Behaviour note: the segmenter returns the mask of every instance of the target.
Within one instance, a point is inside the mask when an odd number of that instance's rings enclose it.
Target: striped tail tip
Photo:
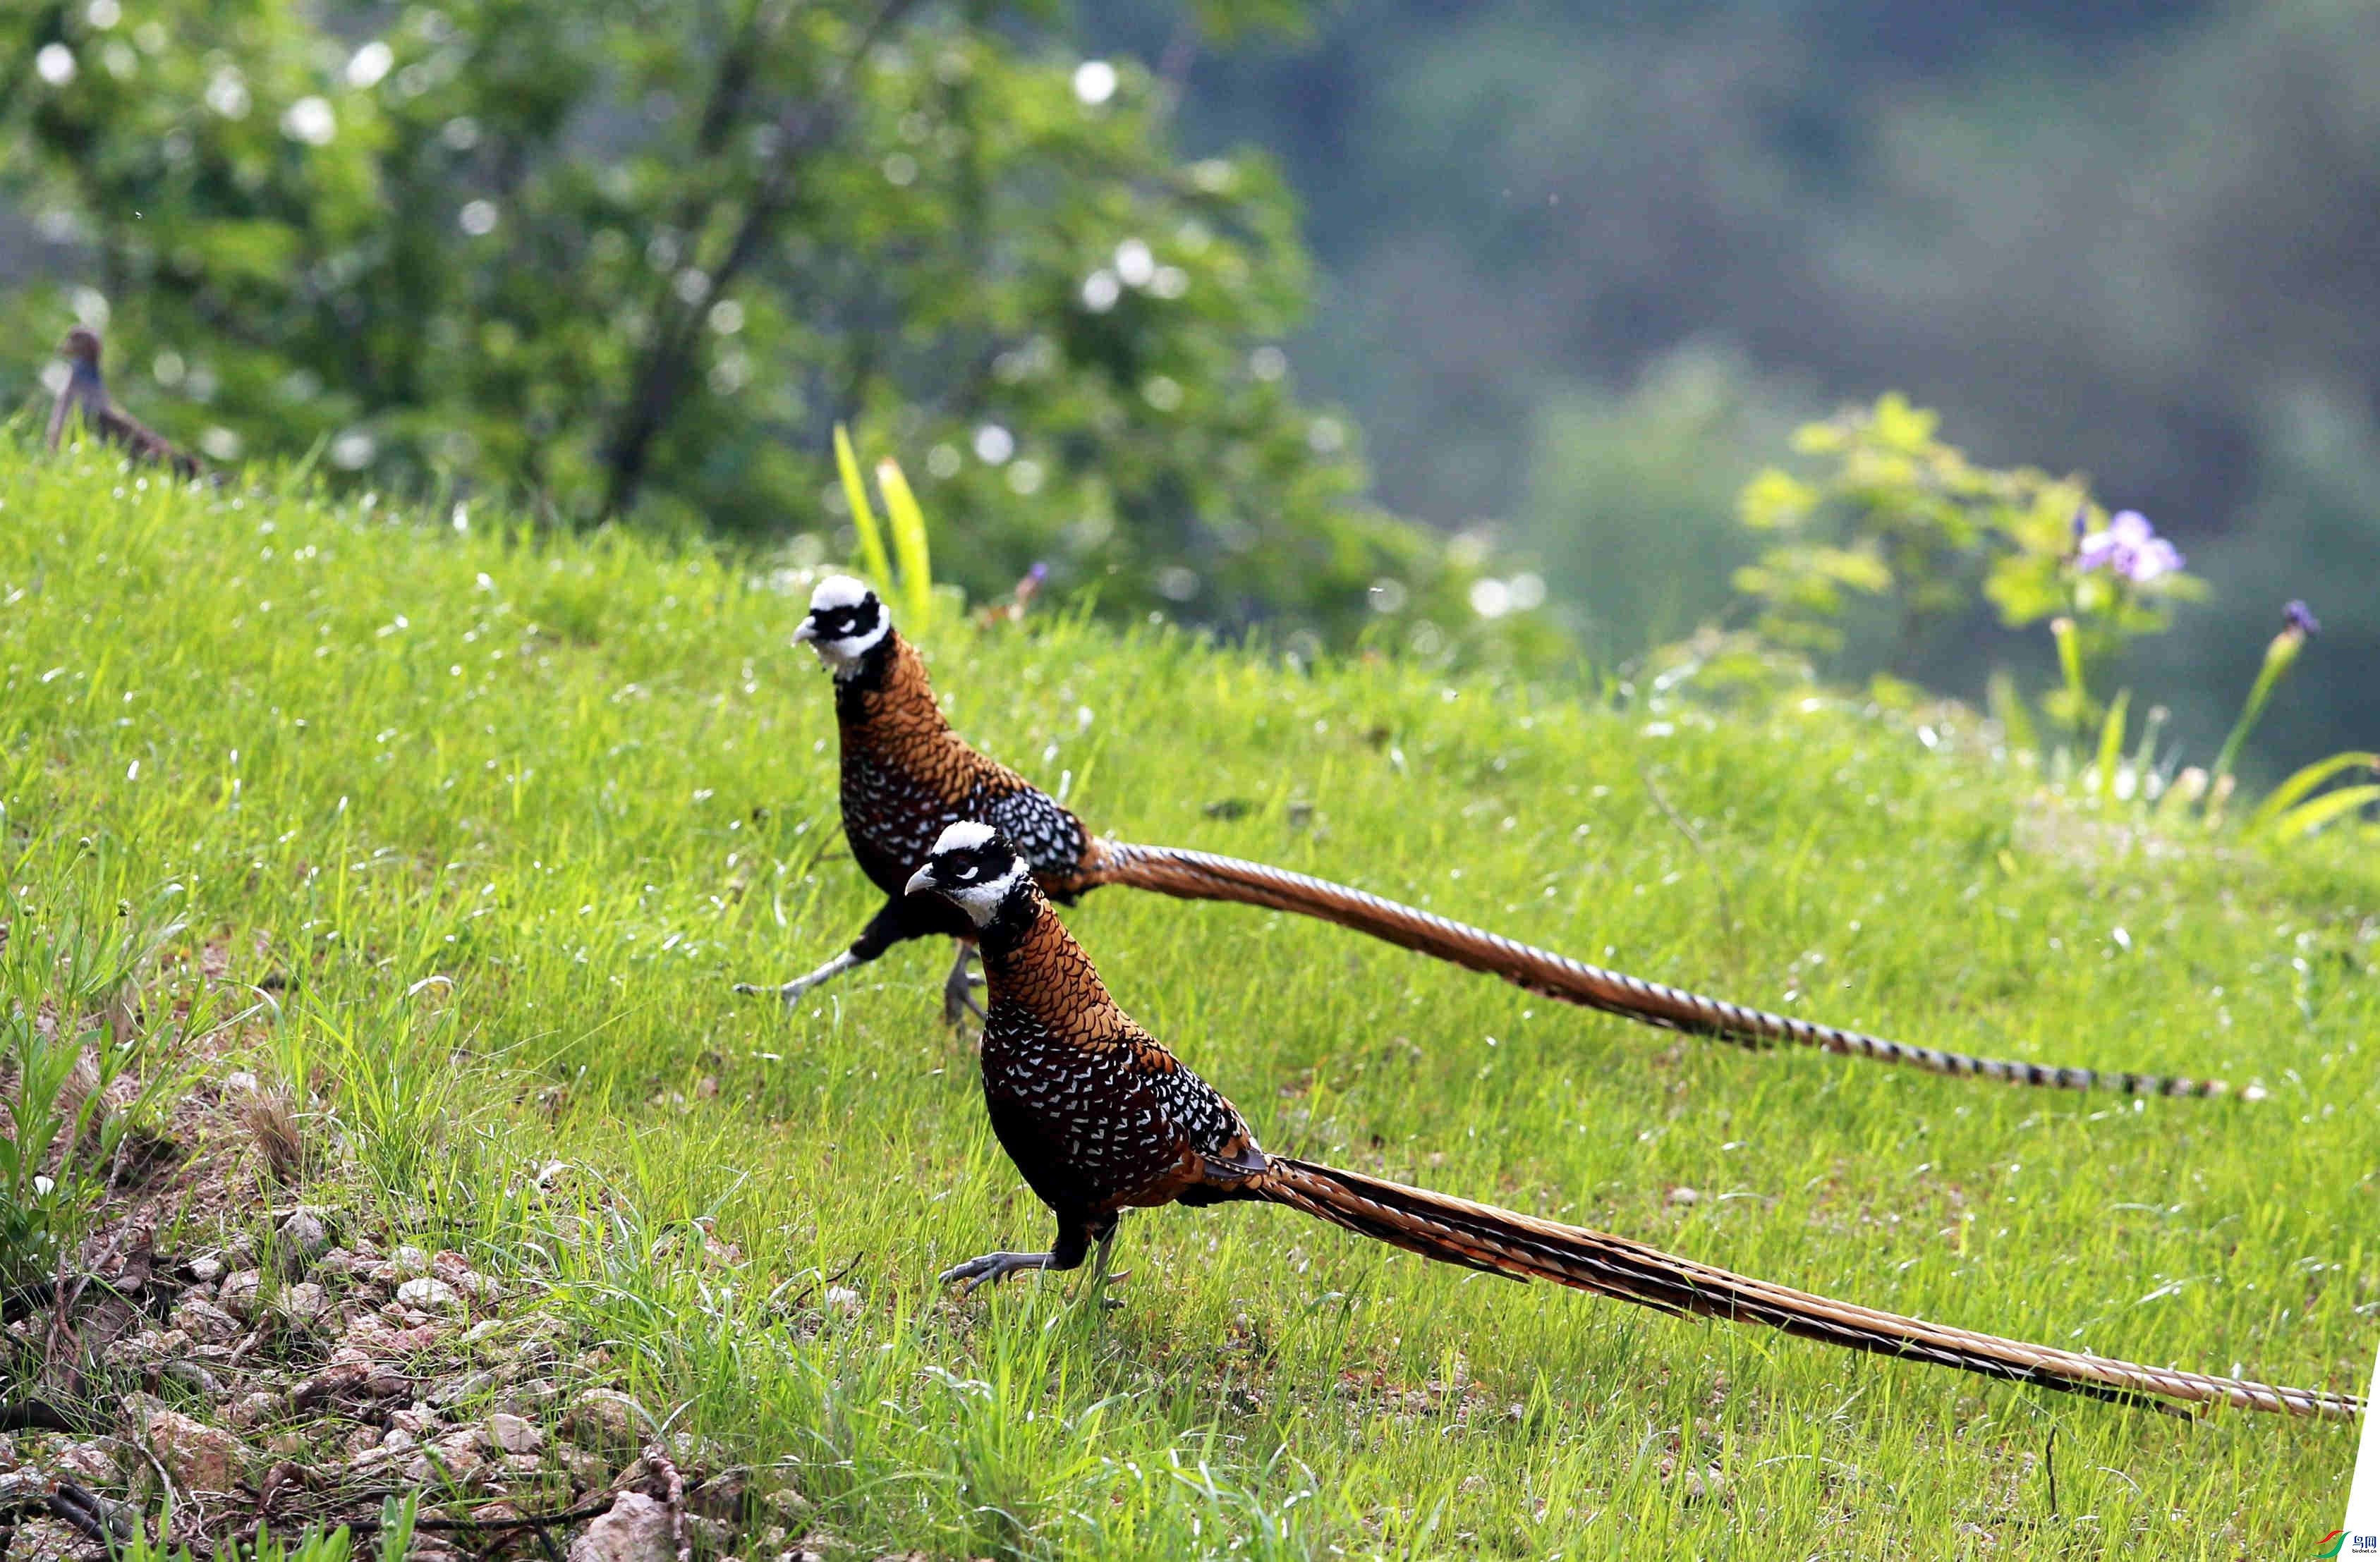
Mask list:
[[[2046,1088],[2105,1090],[2138,1096],[2261,1099],[2261,1087],[2237,1093],[2225,1082],[2084,1069],[1988,1058],[1903,1043],[1769,1012],[1597,967],[1358,890],[1268,866],[1187,849],[1133,844],[1096,839],[1074,872],[1045,886],[1069,895],[1102,885],[1123,885],[1183,898],[1251,904],[1329,922],[1474,971],[1497,975],[1540,995],[1654,1026],[1755,1048],[1784,1045],[1908,1066],[1949,1076],[1975,1077]]]
[[[1677,1314],[1694,1314],[1764,1326],[1831,1346],[1943,1366],[1986,1377],[2185,1415],[2198,1408],[2224,1406],[2277,1414],[2354,1420],[2365,1408],[2356,1396],[2157,1367],[2037,1345],[1841,1302],[1672,1255],[1626,1238],[1557,1223],[1295,1158],[1275,1156],[1255,1190],[1260,1197],[1426,1257],[1521,1280],[1540,1279]]]

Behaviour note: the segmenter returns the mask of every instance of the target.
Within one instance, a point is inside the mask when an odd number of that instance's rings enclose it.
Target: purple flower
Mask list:
[[[2293,599],[2287,603],[2284,612],[2284,632],[2294,631],[2301,636],[2310,636],[2319,633],[2319,622],[2302,599]]]
[[[2106,570],[2139,585],[2181,570],[2184,559],[2169,541],[2156,536],[2150,522],[2137,511],[2126,510],[2112,516],[2106,529],[2082,537],[2075,559],[2076,567],[2083,572]]]

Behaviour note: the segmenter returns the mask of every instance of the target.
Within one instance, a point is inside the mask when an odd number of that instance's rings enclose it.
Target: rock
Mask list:
[[[396,1248],[387,1259],[373,1265],[370,1271],[370,1277],[380,1282],[393,1285],[429,1274],[431,1262],[429,1253],[418,1247],[406,1245]]]
[[[489,1392],[496,1386],[494,1374],[479,1372],[450,1379],[438,1385],[429,1395],[430,1402],[440,1407],[450,1407]]]
[[[486,1467],[486,1457],[469,1443],[449,1438],[432,1447],[427,1447],[407,1466],[407,1479],[419,1484],[437,1480],[449,1480],[457,1483],[468,1483]]]
[[[562,1421],[563,1435],[581,1447],[605,1451],[631,1452],[643,1446],[652,1421],[639,1402],[625,1393],[597,1387],[582,1393],[572,1401]]]
[[[226,1411],[225,1419],[232,1427],[245,1429],[274,1417],[283,1405],[280,1397],[269,1393],[252,1392],[236,1401]]]
[[[170,1319],[174,1328],[199,1341],[222,1344],[237,1338],[243,1331],[240,1321],[230,1314],[206,1301],[188,1298],[187,1294],[175,1307]]]
[[[171,1410],[155,1411],[148,1417],[143,1429],[148,1447],[179,1486],[197,1492],[224,1493],[231,1491],[237,1472],[258,1456],[233,1433],[208,1425]]]
[[[332,1247],[314,1263],[314,1273],[328,1278],[341,1278],[353,1275],[359,1267],[358,1256],[344,1247]]]
[[[18,1469],[18,1462],[14,1440],[9,1435],[0,1434],[0,1474],[5,1474]]]
[[[290,1321],[302,1325],[311,1325],[323,1317],[329,1307],[329,1296],[322,1285],[310,1282],[301,1282],[288,1287],[283,1291],[279,1300],[282,1312]]]
[[[816,1534],[807,1534],[778,1556],[775,1562],[828,1562],[827,1547],[832,1544],[828,1537]]]
[[[863,1300],[861,1293],[855,1289],[840,1286],[831,1286],[826,1289],[823,1295],[823,1303],[828,1310],[846,1315],[855,1314],[860,1309]]]
[[[1716,1467],[1706,1469],[1691,1469],[1685,1472],[1681,1484],[1683,1500],[1689,1503],[1723,1498],[1728,1491],[1727,1476]]]
[[[304,1459],[310,1456],[312,1450],[304,1434],[292,1430],[279,1434],[267,1444],[267,1451],[276,1458]]]
[[[419,1447],[419,1438],[412,1433],[401,1427],[392,1426],[381,1436],[377,1447],[383,1450],[409,1450]]]
[[[537,1475],[543,1468],[543,1460],[540,1455],[533,1453],[506,1454],[500,1457],[498,1463],[505,1475],[517,1478]]]
[[[431,1259],[431,1273],[464,1296],[484,1301],[501,1296],[503,1288],[495,1281],[475,1271],[458,1252],[442,1251]]]
[[[508,1454],[534,1454],[541,1448],[545,1439],[540,1428],[519,1415],[498,1412],[491,1416],[488,1427],[489,1435],[497,1447]]]
[[[250,1268],[226,1276],[222,1282],[216,1302],[224,1311],[243,1321],[253,1320],[258,1308],[261,1283],[261,1272]]]
[[[568,1562],[675,1562],[676,1547],[671,1517],[663,1505],[640,1493],[624,1492],[617,1496],[609,1510],[590,1522],[586,1531],[569,1548]]]
[[[613,1463],[600,1454],[565,1445],[556,1451],[556,1459],[578,1491],[591,1491],[603,1487],[610,1482],[613,1472]]]
[[[445,1281],[432,1277],[419,1277],[404,1281],[397,1287],[396,1299],[401,1305],[429,1312],[454,1313],[463,1311],[463,1300],[455,1288]]]
[[[1698,1191],[1691,1187],[1680,1186],[1671,1189],[1668,1196],[1669,1202],[1676,1205],[1691,1205],[1699,1202],[1702,1196]]]
[[[72,1478],[85,1484],[115,1485],[123,1473],[125,1449],[117,1438],[103,1437],[69,1444],[60,1449],[50,1460],[57,1475]]]
[[[747,1471],[731,1470],[690,1488],[686,1495],[686,1506],[690,1512],[726,1526],[740,1526],[749,1514],[751,1492]]]
[[[386,1418],[390,1428],[406,1432],[419,1438],[435,1437],[442,1430],[442,1422],[427,1406],[418,1405],[394,1411]]]
[[[331,1236],[325,1210],[310,1206],[299,1206],[283,1223],[277,1230],[286,1255],[298,1261],[295,1267],[300,1271],[310,1263],[328,1252],[331,1246]]]
[[[225,1272],[225,1265],[217,1255],[210,1253],[193,1258],[186,1266],[186,1271],[193,1282],[200,1285],[210,1285],[220,1278]]]
[[[504,1395],[501,1408],[513,1414],[527,1417],[536,1413],[561,1398],[562,1390],[559,1384],[549,1378],[534,1378],[514,1386]]]

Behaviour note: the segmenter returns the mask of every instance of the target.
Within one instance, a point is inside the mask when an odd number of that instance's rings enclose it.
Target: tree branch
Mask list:
[[[685,301],[667,282],[661,292],[653,337],[634,376],[622,411],[604,454],[610,475],[602,513],[607,519],[625,513],[635,503],[647,473],[652,445],[674,412],[678,391],[691,363],[705,307],[726,290],[761,251],[792,199],[795,170],[838,128],[851,80],[870,48],[917,5],[917,0],[884,0],[812,101],[787,110],[779,119],[780,140],[775,156],[719,264],[708,269],[709,284],[698,298]]]

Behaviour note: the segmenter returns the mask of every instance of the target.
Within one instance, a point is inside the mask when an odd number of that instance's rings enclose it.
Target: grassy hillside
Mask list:
[[[529,540],[486,514],[419,519],[261,491],[172,492],[92,455],[54,462],[0,446],[0,708],[13,950],[82,914],[167,936],[146,1012],[221,968],[220,1028],[188,1050],[211,1081],[238,1068],[295,1091],[319,1202],[354,1229],[455,1249],[570,1326],[572,1382],[609,1382],[747,1459],[796,1458],[803,1531],[860,1555],[1486,1555],[2277,1557],[2310,1549],[2344,1507],[2351,1430],[2233,1413],[2190,1424],[1426,1265],[1276,1209],[1165,1210],[1125,1222],[1116,1312],[1062,1277],[953,1301],[933,1274],[988,1247],[1040,1245],[1048,1224],[986,1128],[969,1048],[938,1021],[945,946],[909,945],[789,1017],[728,986],[794,975],[844,943],[873,907],[837,831],[829,684],[788,639],[808,584],[625,537]],[[956,724],[1118,837],[1212,847],[1351,881],[1658,978],[1947,1047],[2261,1080],[2268,1100],[2172,1103],[2023,1092],[1798,1053],[1752,1054],[1594,1017],[1326,928],[1243,909],[1102,891],[1068,915],[1122,1002],[1235,1099],[1267,1144],[1628,1233],[1715,1263],[1868,1304],[2152,1362],[2360,1389],[2380,1338],[2371,945],[2380,869],[2343,839],[2273,854],[2170,842],[2102,822],[1990,760],[1981,737],[1821,703],[1758,726],[1438,677],[1388,661],[1294,672],[1155,630],[1123,636],[1046,618],[1021,629],[941,628],[926,649]],[[224,1196],[168,1217],[158,1245],[195,1251],[244,1225],[262,1246],[290,1203],[247,1149],[199,1136]],[[345,1431],[290,1411],[243,1432],[259,1447],[284,1423],[330,1447]],[[223,1410],[171,1378],[157,1392],[203,1420]]]

